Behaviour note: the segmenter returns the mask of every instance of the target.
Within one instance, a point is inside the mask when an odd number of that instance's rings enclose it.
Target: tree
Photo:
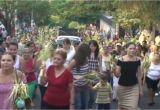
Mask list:
[[[1,0],[0,3],[1,10],[5,12],[4,20],[3,20],[7,30],[9,34],[14,33],[15,21],[14,21],[17,15],[18,19],[19,24],[20,23],[25,22],[29,24],[33,18],[36,24],[36,25],[40,26],[44,25],[49,24],[49,18],[51,14],[50,13],[50,6],[49,1],[39,0],[33,0],[35,1],[27,0],[24,1],[20,0]]]
[[[105,8],[103,4],[102,6],[102,3],[98,1],[93,1],[89,0],[87,1],[83,0],[79,1],[75,0],[59,0],[55,1],[52,1],[51,3],[52,15],[51,19],[53,20],[53,24],[56,23],[56,25],[58,25],[56,21],[55,20],[55,18],[58,18],[57,21],[59,21],[59,25],[64,26],[68,26],[69,23],[73,21],[75,21],[81,24],[87,24],[95,22],[97,22],[102,14],[103,12],[104,14]]]
[[[113,15],[116,19],[116,22],[120,24],[120,26],[121,26],[129,30],[131,30],[131,27],[135,25],[139,25],[141,29],[149,29],[156,24],[160,17],[160,13],[159,15],[160,9],[160,2],[158,1],[132,1],[124,0],[122,1],[118,1],[114,4],[116,7],[115,12],[114,10]]]
[[[14,32],[14,28],[15,22],[14,24],[15,17],[15,13],[16,5],[17,5],[15,0],[1,0],[0,3],[1,11],[5,11],[3,12],[5,13],[2,21],[4,24],[8,32],[8,34],[12,36]]]
[[[68,27],[72,29],[76,29],[79,30],[85,28],[85,25],[81,24],[80,24],[77,22],[73,21],[69,23]]]
[[[17,6],[18,12],[18,16],[20,21],[22,22],[26,21],[24,22],[30,23],[32,18],[33,19],[34,19],[35,22],[38,26],[50,24],[48,23],[49,21],[48,22],[49,18],[50,14],[51,16],[50,11],[50,6],[49,1],[39,0],[30,1],[32,0],[26,0],[24,1],[19,1],[18,4],[18,8]]]

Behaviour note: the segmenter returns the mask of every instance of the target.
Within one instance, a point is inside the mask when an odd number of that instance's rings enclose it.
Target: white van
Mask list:
[[[58,46],[62,46],[63,44],[64,39],[68,38],[68,40],[69,38],[71,42],[74,46],[74,44],[78,44],[81,43],[81,38],[77,36],[58,36],[55,40],[55,41],[57,45]]]

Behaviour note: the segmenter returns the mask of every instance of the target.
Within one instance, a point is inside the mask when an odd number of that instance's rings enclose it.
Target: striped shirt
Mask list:
[[[97,83],[93,88],[97,90],[96,104],[97,103],[111,103],[111,99],[110,94],[111,96],[112,90],[111,86],[108,82],[106,85],[102,86],[101,83]]]
[[[74,85],[77,86],[86,86],[84,85],[88,84],[88,80],[85,79],[84,76],[89,73],[89,67],[88,63],[84,65],[79,67],[77,70],[77,68],[73,68],[72,71],[72,72],[74,79]]]
[[[88,61],[89,65],[89,69],[92,70],[96,70],[97,72],[98,68],[98,59],[93,58],[89,58]]]

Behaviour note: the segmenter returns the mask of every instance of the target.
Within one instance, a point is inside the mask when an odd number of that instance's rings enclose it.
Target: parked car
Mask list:
[[[81,43],[81,38],[78,36],[58,36],[55,41],[58,47],[63,45],[64,38],[65,40],[66,38],[70,39],[71,42],[74,46],[74,44],[78,44]]]

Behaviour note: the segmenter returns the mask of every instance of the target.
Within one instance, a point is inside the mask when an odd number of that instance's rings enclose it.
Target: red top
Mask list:
[[[43,99],[45,102],[52,106],[65,106],[70,104],[70,95],[69,84],[73,82],[73,76],[71,72],[69,70],[65,69],[63,73],[59,76],[56,79],[55,74],[55,67],[56,66],[52,65],[48,68],[47,72],[48,82],[48,86],[44,96]]]
[[[25,73],[27,81],[27,83],[29,83],[35,80],[36,80],[36,78],[35,74],[33,70],[33,59],[31,57],[25,65],[25,69],[28,71],[31,71],[26,73]]]

